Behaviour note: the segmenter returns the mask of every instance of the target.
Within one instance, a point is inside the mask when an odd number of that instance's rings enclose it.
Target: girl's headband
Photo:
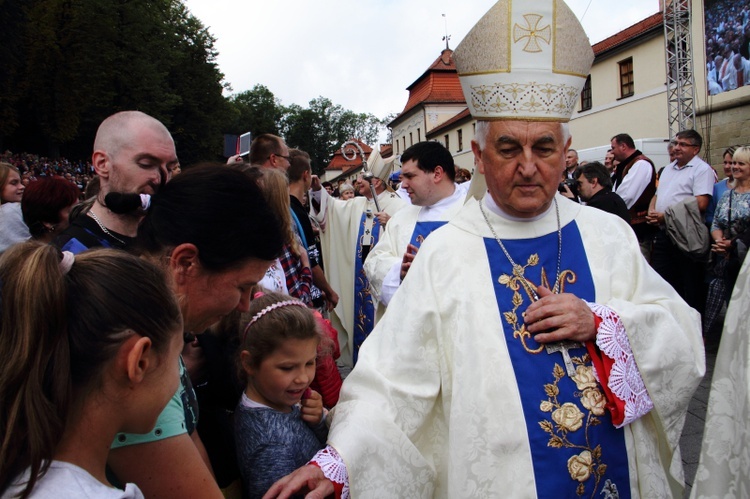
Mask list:
[[[298,300],[287,300],[274,303],[266,307],[254,315],[247,325],[244,331],[243,336],[243,344],[245,340],[249,329],[249,328],[262,317],[268,313],[276,309],[288,306],[300,306],[306,308],[308,307],[302,302]]]

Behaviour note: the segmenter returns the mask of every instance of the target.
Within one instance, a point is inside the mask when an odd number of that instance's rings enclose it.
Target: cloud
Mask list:
[[[381,118],[388,114],[401,112],[408,98],[407,86],[414,82],[439,55],[446,43],[442,41],[447,23],[451,49],[455,47],[481,16],[495,3],[491,0],[458,3],[454,0],[315,0],[278,0],[270,2],[238,2],[234,0],[184,0],[193,15],[202,21],[217,40],[218,64],[235,93],[250,89],[256,84],[265,84],[284,105],[295,103],[305,107],[311,99],[322,96],[353,111],[371,113]],[[569,0],[568,4],[579,18],[586,12],[582,23],[593,44],[658,11],[658,0],[630,0],[626,8],[620,0]]]

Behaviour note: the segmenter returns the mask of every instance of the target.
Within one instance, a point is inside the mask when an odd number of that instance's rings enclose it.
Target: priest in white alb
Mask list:
[[[439,142],[418,142],[405,150],[400,159],[402,164],[401,174],[402,186],[408,193],[412,204],[398,211],[389,221],[379,240],[366,259],[364,269],[369,280],[372,294],[378,301],[378,318],[382,315],[407,272],[419,248],[426,237],[443,225],[460,210],[466,197],[466,191],[459,189],[455,181],[455,165],[451,153]]]
[[[750,258],[745,258],[728,305],[720,344],[715,363],[708,403],[699,464],[691,492],[691,499],[716,499],[750,497],[750,318],[748,311],[750,304]]]
[[[556,193],[571,140],[567,125],[593,60],[592,48],[578,20],[564,2],[553,0],[500,0],[474,27],[453,53],[471,115],[478,120],[472,151],[489,190],[481,201],[469,201],[450,222],[427,237],[386,312],[362,348],[358,365],[346,380],[332,418],[327,447],[308,464],[275,484],[265,497],[287,497],[290,490],[313,489],[308,497],[323,497],[328,493],[359,498],[399,497],[418,498],[536,497],[641,498],[681,497],[684,485],[679,440],[689,401],[705,370],[699,315],[645,262],[630,226],[614,215],[569,201]]]
[[[378,151],[373,151],[367,161],[369,170],[375,175],[369,181],[360,175],[359,184],[360,196],[344,201],[332,197],[322,187],[318,178],[313,176],[311,195],[311,213],[321,225],[321,244],[326,277],[330,285],[339,295],[339,302],[331,315],[332,326],[337,330],[341,354],[338,361],[351,369],[356,361],[359,348],[372,330],[375,318],[375,304],[371,296],[369,283],[363,269],[364,261],[370,251],[378,241],[386,220],[407,204],[387,187],[388,167]],[[372,197],[370,181],[378,199],[377,207]]]

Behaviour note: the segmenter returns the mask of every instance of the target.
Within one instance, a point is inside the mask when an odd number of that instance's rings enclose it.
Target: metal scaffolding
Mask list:
[[[691,9],[690,0],[665,0],[664,5],[664,27],[666,50],[667,76],[667,88],[670,140],[678,131],[695,128],[695,102],[691,31]]]

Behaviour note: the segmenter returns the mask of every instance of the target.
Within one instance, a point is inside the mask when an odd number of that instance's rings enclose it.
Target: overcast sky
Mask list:
[[[371,113],[379,118],[402,111],[408,98],[407,89],[439,55],[446,43],[442,40],[447,28],[453,50],[474,24],[494,4],[495,0],[283,0],[256,1],[220,0],[184,0],[190,12],[204,23],[216,39],[219,67],[235,93],[251,89],[255,84],[264,84],[285,106],[295,103],[305,107],[311,99],[322,96],[355,112]],[[596,43],[658,11],[658,0],[567,0],[568,4],[582,22],[591,42]]]

